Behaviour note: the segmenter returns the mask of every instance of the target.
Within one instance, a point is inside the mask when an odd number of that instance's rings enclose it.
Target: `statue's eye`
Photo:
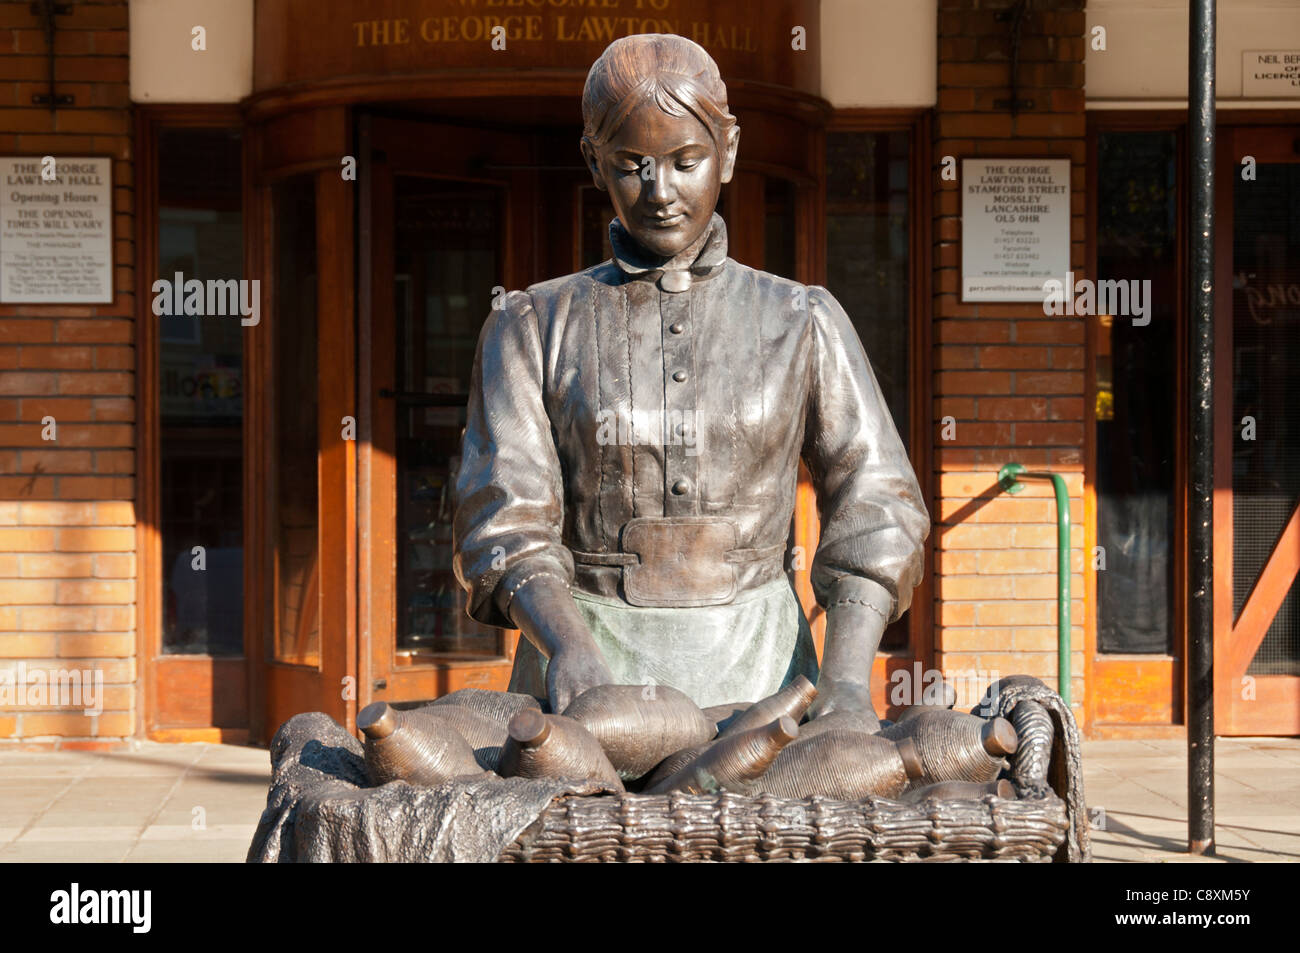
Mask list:
[[[680,170],[687,171],[694,169],[699,165],[700,160],[696,159],[688,159],[679,161],[677,165]]]

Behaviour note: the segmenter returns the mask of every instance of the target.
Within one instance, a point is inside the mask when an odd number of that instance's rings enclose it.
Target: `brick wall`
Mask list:
[[[934,133],[934,407],[935,627],[936,662],[950,678],[963,671],[1031,674],[1056,687],[1056,528],[1051,485],[1033,484],[1016,497],[997,491],[997,470],[1009,461],[1057,470],[1066,476],[1071,499],[1073,565],[1072,702],[1082,722],[1084,589],[1082,573],[1085,327],[1079,318],[1045,317],[1040,304],[961,304],[960,181],[944,181],[939,174],[944,156],[962,157],[1068,157],[1071,161],[1071,260],[1076,276],[1085,272],[1085,210],[1084,17],[1082,0],[1032,3],[1021,28],[1018,96],[1035,104],[1014,117],[993,101],[1009,98],[1010,23],[997,18],[1012,0],[940,0],[938,100]],[[943,417],[955,418],[954,439],[943,439]]]
[[[47,46],[41,24],[26,2],[0,3],[0,155],[113,156],[115,300],[113,306],[0,306],[0,668],[27,671],[101,672],[104,685],[101,714],[43,706],[0,706],[0,740],[98,745],[135,734],[136,631],[135,616],[135,438],[133,318],[133,207],[126,0],[77,0],[70,14],[57,17],[56,92],[75,96],[75,103],[56,112],[32,104],[32,94],[47,92]],[[57,421],[57,440],[43,440],[41,421],[47,414]]]

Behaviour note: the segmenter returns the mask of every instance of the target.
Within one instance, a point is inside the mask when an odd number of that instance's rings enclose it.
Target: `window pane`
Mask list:
[[[162,633],[162,652],[237,655],[243,652],[242,617],[242,328],[238,315],[159,315],[160,474],[161,480],[160,525],[164,603]],[[228,281],[242,278],[241,147],[238,129],[167,129],[160,132],[158,144],[159,177],[158,276],[168,281]]]
[[[275,658],[283,662],[319,666],[320,622],[319,618],[317,400],[317,279],[315,197],[313,176],[304,174],[273,186],[275,278],[270,328],[274,341],[274,424],[276,521],[275,580],[276,587]]]
[[[864,346],[904,443],[909,441],[909,415],[910,257],[908,215],[910,144],[906,131],[830,133],[827,138],[827,287],[846,310]]]
[[[580,187],[577,192],[579,202],[580,232],[580,267],[584,269],[594,266],[612,258],[612,250],[608,236],[608,226],[614,217],[609,198],[593,185]]]
[[[765,180],[764,270],[782,277],[794,279],[797,271],[795,242],[797,231],[796,208],[796,185],[789,180],[768,176]]]
[[[1097,280],[1150,280],[1150,324],[1135,327],[1132,316],[1098,316],[1096,341],[1097,543],[1105,553],[1105,570],[1097,573],[1097,626],[1099,651],[1113,653],[1169,653],[1172,649],[1175,440],[1177,413],[1176,358],[1177,351],[1176,138],[1172,132],[1106,132],[1098,136]]]
[[[499,281],[503,199],[497,188],[400,175],[395,182],[396,243],[395,290],[398,392],[437,395],[454,402],[441,406],[404,399],[395,400],[397,447],[397,648],[400,653],[430,652],[463,657],[497,657],[502,651],[500,631],[474,623],[466,614],[466,595],[452,572],[452,483],[459,466],[460,438],[467,418],[465,409],[479,333],[492,305],[492,289]]]
[[[910,137],[906,131],[836,132],[827,135],[827,288],[846,310],[863,344],[903,442],[909,445],[910,291],[909,195]],[[908,645],[908,620],[906,615],[886,629],[881,648],[903,651]]]

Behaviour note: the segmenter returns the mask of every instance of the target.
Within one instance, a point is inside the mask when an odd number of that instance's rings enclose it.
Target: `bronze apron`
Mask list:
[[[615,684],[669,685],[686,693],[700,706],[755,701],[777,691],[800,673],[816,682],[817,662],[809,626],[787,576],[736,595],[735,566],[755,560],[781,560],[785,545],[737,550],[735,525],[719,517],[638,518],[627,522],[620,536],[623,552],[608,554],[573,552],[577,565],[622,566],[622,600],[572,589],[575,602],[614,676]],[[546,660],[527,639],[520,640],[509,689],[545,697]]]

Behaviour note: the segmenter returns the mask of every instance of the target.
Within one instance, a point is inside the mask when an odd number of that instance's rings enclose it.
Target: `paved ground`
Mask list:
[[[135,749],[105,753],[77,752],[0,752],[0,862],[21,861],[147,862],[154,861],[243,861],[266,797],[270,763],[266,750],[225,745],[140,743]]]
[[[1085,794],[1094,817],[1093,850],[1096,861],[1207,861],[1185,855],[1187,836],[1186,808],[1187,800],[1186,742],[1179,740],[1151,741],[1097,741],[1084,744]],[[1300,738],[1219,738],[1216,747],[1216,858],[1219,862],[1300,861]]]
[[[136,749],[110,753],[62,752],[0,752],[0,862],[25,861],[141,862],[160,861],[242,862],[265,800],[269,766],[265,750],[221,745],[169,745],[142,743]],[[1093,811],[1096,861],[1201,861],[1186,856],[1186,778],[1185,743],[1173,741],[1091,741],[1084,746],[1086,794]],[[1300,739],[1219,739],[1216,753],[1219,862],[1300,861]]]

